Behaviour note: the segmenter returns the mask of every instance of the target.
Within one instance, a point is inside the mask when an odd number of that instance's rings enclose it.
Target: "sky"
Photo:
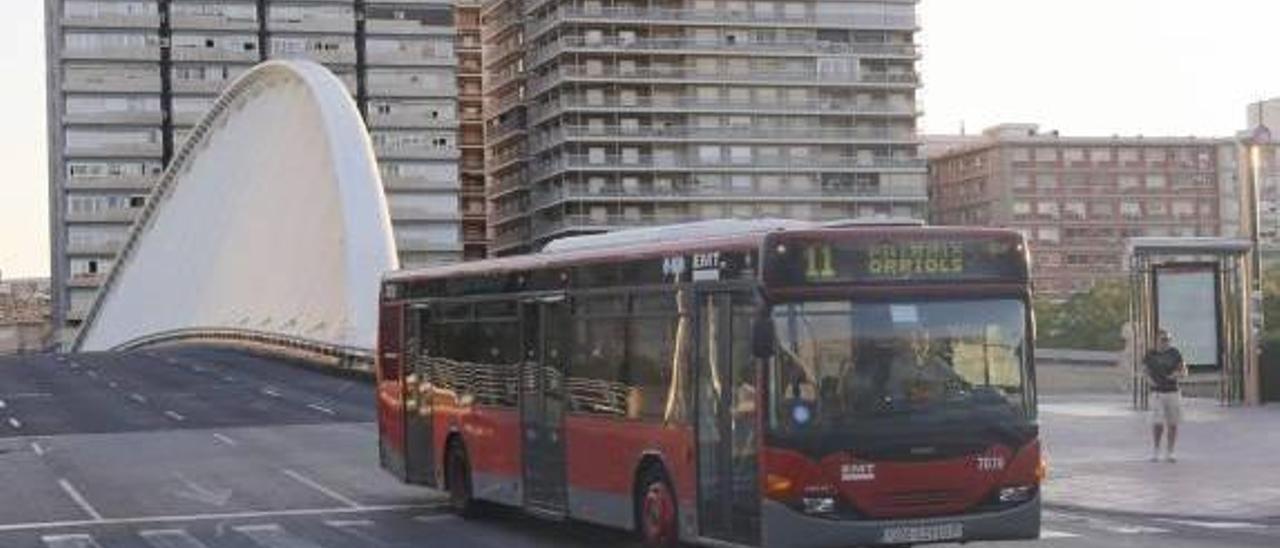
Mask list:
[[[920,125],[924,133],[974,133],[1001,122],[1027,122],[1073,135],[1129,135],[1224,136],[1244,128],[1246,104],[1280,94],[1280,0],[920,0],[923,87],[919,99],[925,113]],[[0,72],[6,79],[0,87],[0,165],[8,169],[0,178],[0,274],[4,277],[47,276],[49,268],[44,53],[42,0],[7,0],[5,17],[0,18]]]

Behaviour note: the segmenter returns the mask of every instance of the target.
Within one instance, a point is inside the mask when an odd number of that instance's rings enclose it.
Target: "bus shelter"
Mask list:
[[[1252,243],[1246,239],[1202,237],[1143,237],[1129,239],[1131,360],[1133,405],[1141,410],[1148,407],[1149,383],[1141,360],[1153,346],[1158,330],[1165,329],[1171,334],[1191,372],[1189,390],[1201,396],[1209,389],[1224,406],[1257,403],[1257,359],[1255,333],[1250,327],[1252,317],[1257,314],[1255,300],[1250,298],[1254,284],[1250,271]]]

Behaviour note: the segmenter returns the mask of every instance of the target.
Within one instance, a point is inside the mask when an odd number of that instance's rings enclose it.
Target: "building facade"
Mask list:
[[[1240,199],[1236,145],[1229,139],[1146,137],[1071,137],[1042,132],[1033,124],[1009,124],[989,129],[980,136],[965,138],[953,136],[926,137],[930,159],[930,222],[937,224],[1009,227],[1023,231],[1031,242],[1036,289],[1044,294],[1063,295],[1086,289],[1099,280],[1124,276],[1125,269],[1126,238],[1144,236],[1235,236],[1240,234]]]
[[[701,219],[775,217],[837,219],[856,217],[924,217],[927,171],[918,151],[916,91],[918,87],[915,0],[486,0],[483,7],[485,154],[493,255],[531,251],[560,236]]]
[[[488,205],[485,193],[484,162],[484,130],[482,80],[483,72],[480,16],[481,8],[480,0],[455,0],[455,22],[457,30],[457,41],[455,45],[458,57],[459,148],[461,154],[458,167],[460,175],[463,253],[466,260],[483,258],[487,256],[489,239],[487,227]]]
[[[477,63],[455,48],[454,12],[449,0],[46,0],[53,305],[55,323],[72,328],[79,324],[128,235],[131,223],[148,199],[149,189],[189,132],[225,87],[256,63],[275,58],[310,58],[330,68],[346,85],[365,117],[380,166],[401,262],[409,266],[458,260],[465,253],[461,234],[463,181],[459,172],[459,63]]]
[[[44,351],[48,347],[51,330],[49,300],[49,279],[26,279],[8,280],[0,279],[0,356],[8,354]]]

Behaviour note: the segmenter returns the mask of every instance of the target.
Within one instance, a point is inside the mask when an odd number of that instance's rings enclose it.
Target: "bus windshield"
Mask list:
[[[772,311],[776,341],[774,366],[770,374],[770,427],[775,432],[799,430],[815,433],[905,414],[946,414],[951,412],[990,411],[1009,418],[1029,416],[1032,403],[1026,392],[1026,312],[1024,303],[1017,299],[1000,298],[968,300],[870,301],[830,300],[780,303]]]

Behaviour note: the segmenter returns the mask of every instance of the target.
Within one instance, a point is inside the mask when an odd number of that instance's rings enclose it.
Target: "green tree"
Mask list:
[[[1100,350],[1123,350],[1124,342],[1121,330],[1129,315],[1129,286],[1125,280],[1107,280],[1096,283],[1089,291],[1074,294],[1064,301],[1054,301],[1038,298],[1035,304],[1038,344],[1043,347]]]

